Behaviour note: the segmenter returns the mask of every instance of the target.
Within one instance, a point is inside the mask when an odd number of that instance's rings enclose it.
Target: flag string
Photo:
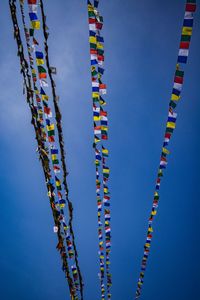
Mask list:
[[[60,149],[61,153],[61,158],[63,173],[63,183],[65,190],[65,194],[67,201],[68,205],[69,219],[68,225],[69,223],[69,228],[72,239],[72,242],[74,250],[75,258],[75,262],[78,274],[79,279],[80,287],[81,300],[83,300],[83,289],[84,285],[83,283],[83,279],[80,268],[78,258],[78,253],[75,241],[75,237],[73,227],[73,207],[72,203],[69,199],[69,192],[66,178],[68,174],[66,165],[65,150],[64,140],[63,135],[63,131],[61,121],[62,117],[60,111],[60,109],[58,103],[58,98],[56,94],[56,86],[54,81],[52,75],[53,74],[52,69],[56,69],[50,66],[48,41],[47,42],[48,36],[46,21],[46,16],[45,16],[43,0],[40,0],[40,6],[41,10],[44,40],[45,53],[46,61],[47,68],[51,84],[53,98],[53,102],[55,111],[55,116],[58,129],[58,133]]]
[[[83,293],[81,290],[77,267],[76,268],[77,259],[74,254],[72,239],[75,246],[74,235],[72,227],[72,205],[69,213],[70,219],[69,225],[66,224],[64,209],[66,201],[63,199],[62,192],[62,185],[58,174],[63,170],[59,165],[58,157],[59,152],[56,146],[56,141],[55,126],[51,119],[53,116],[53,111],[49,105],[49,98],[43,89],[48,86],[46,70],[43,66],[44,64],[44,56],[42,51],[38,51],[39,44],[34,35],[34,30],[40,30],[40,22],[37,16],[37,1],[31,2],[33,1],[28,0],[29,8],[29,14],[31,25],[29,32],[25,23],[24,8],[23,10],[24,1],[20,1],[21,13],[29,59],[29,65],[24,56],[24,52],[23,43],[21,39],[17,18],[15,1],[9,1],[14,30],[18,48],[24,81],[24,85],[27,93],[27,99],[32,115],[32,123],[34,126],[38,143],[38,151],[40,160],[41,160],[45,176],[47,188],[55,224],[54,231],[58,237],[58,243],[57,248],[60,253],[62,261],[62,267],[67,279],[69,286],[71,298],[78,300],[80,292],[80,298],[83,299]],[[36,57],[35,61],[37,66],[38,73],[34,67],[34,59],[31,52],[34,52]],[[29,74],[29,68],[31,71],[34,90],[32,88],[31,81],[31,77]],[[36,83],[40,83],[40,92],[38,89]],[[33,44],[30,46],[30,40],[31,36]],[[44,118],[46,122],[46,129],[44,125]],[[66,194],[68,198],[68,188]],[[34,103],[34,95],[36,99]],[[72,262],[75,258],[75,263]],[[63,150],[64,148],[64,141],[63,143]],[[73,239],[71,237],[73,233]]]
[[[187,62],[189,52],[190,42],[192,34],[194,13],[196,9],[196,0],[187,0],[186,3],[185,10],[184,19],[181,36],[181,40],[179,48],[178,56],[175,73],[174,77],[173,88],[169,105],[168,114],[163,143],[161,153],[159,166],[156,180],[152,207],[148,222],[148,228],[146,236],[146,240],[144,246],[144,251],[141,266],[136,292],[135,299],[138,299],[141,295],[147,263],[149,256],[151,244],[153,236],[153,222],[156,216],[160,197],[159,193],[161,182],[163,176],[163,172],[166,168],[168,163],[167,157],[170,153],[168,146],[173,133],[176,126],[177,114],[176,110],[177,102],[180,100],[184,77],[184,66]]]
[[[100,14],[98,9],[99,1],[94,1],[93,6],[90,1],[87,1],[88,7],[89,38],[90,50],[91,74],[93,110],[94,134],[94,139],[93,146],[95,153],[96,184],[96,195],[98,215],[98,227],[99,249],[98,253],[99,255],[99,265],[100,270],[99,274],[101,289],[101,299],[104,300],[106,296],[108,300],[111,299],[111,290],[112,282],[110,268],[111,235],[110,214],[110,192],[108,184],[110,173],[110,169],[107,164],[107,159],[109,155],[107,147],[104,145],[108,138],[108,115],[106,109],[106,102],[103,98],[107,93],[107,89],[106,84],[103,83],[104,65],[104,39],[101,35],[101,31],[103,26],[103,18]]]

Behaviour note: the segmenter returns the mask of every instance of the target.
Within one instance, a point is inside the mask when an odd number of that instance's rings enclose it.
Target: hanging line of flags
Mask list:
[[[66,270],[66,274],[68,277],[71,287],[73,287],[73,282],[69,275],[68,262],[67,264],[66,256],[63,254],[66,252],[64,243],[63,242],[63,235],[61,231],[60,216],[58,210],[54,205],[55,201],[55,194],[54,192],[55,188],[51,182],[51,169],[49,163],[48,155],[48,151],[44,144],[43,135],[40,133],[42,132],[41,111],[37,110],[37,106],[33,104],[35,110],[35,114],[37,114],[37,122],[38,126],[37,131],[37,136],[40,136],[41,140],[42,140],[43,144],[38,144],[38,150],[42,163],[44,170],[44,171],[47,176],[45,176],[48,190],[48,195],[50,195],[51,193],[50,201],[54,218],[55,223],[54,230],[57,233],[59,242],[58,245],[62,246],[61,256],[63,263],[63,270],[67,269]],[[28,69],[28,64],[26,60],[26,65]],[[30,88],[33,94],[33,92],[32,87],[30,87]],[[21,42],[21,47],[23,47]],[[29,75],[29,79],[30,81],[30,77]]]
[[[99,268],[100,270],[98,275],[100,280],[101,290],[101,299],[105,300],[107,294],[107,299],[111,299],[111,291],[112,281],[110,269],[111,234],[111,229],[110,222],[111,218],[110,213],[110,193],[108,185],[110,170],[107,164],[108,150],[104,143],[108,140],[108,117],[106,109],[106,101],[103,99],[107,92],[106,84],[103,82],[104,66],[104,39],[101,35],[101,31],[103,26],[103,19],[98,10],[99,1],[94,1],[93,4],[87,0],[88,10],[89,36],[91,67],[92,94],[93,108],[94,136],[94,141],[93,146],[95,153],[96,184],[96,194],[98,217],[98,230],[99,248],[98,252],[99,258]]]
[[[9,3],[14,32],[14,37],[17,43],[18,52],[17,53],[20,59],[21,70],[20,70],[23,76],[24,84],[24,93],[26,92],[27,103],[28,103],[31,112],[32,118],[31,123],[34,127],[36,140],[37,140],[38,148],[45,149],[45,145],[41,135],[40,125],[38,119],[38,113],[35,105],[33,99],[33,92],[29,72],[28,64],[26,60],[24,55],[24,51],[19,28],[17,19],[16,10],[16,0],[9,0]],[[50,169],[48,156],[46,154],[45,150],[40,152],[40,160],[42,164],[47,186],[47,190],[52,193],[52,198],[51,196],[50,201],[52,212],[54,217],[55,227],[58,228],[57,233],[58,238],[59,242],[62,246],[63,250],[65,248],[60,230],[60,222],[58,216],[57,211],[54,206],[54,198],[53,193],[54,189],[51,183],[50,184],[51,173]],[[61,256],[63,263],[67,270],[68,266],[65,256]],[[73,286],[72,281],[69,276],[68,280],[71,281],[71,286]]]
[[[137,287],[135,299],[138,299],[141,295],[142,288],[148,259],[152,240],[153,232],[153,222],[157,213],[158,206],[159,202],[159,193],[161,181],[163,173],[166,168],[168,163],[167,159],[170,152],[168,148],[169,143],[175,128],[176,128],[177,113],[176,110],[177,102],[180,100],[184,77],[184,66],[187,62],[189,52],[190,42],[192,34],[193,26],[193,16],[196,9],[196,0],[187,0],[185,9],[184,20],[183,24],[180,44],[179,49],[178,56],[174,78],[173,87],[170,101],[169,106],[167,122],[165,131],[160,160],[156,181],[153,202],[153,204],[148,223],[148,227],[141,266]]]
[[[74,272],[78,274],[79,280],[81,299],[83,299],[83,286],[84,288],[83,280],[79,264],[78,257],[78,253],[77,248],[75,242],[75,238],[72,221],[73,223],[73,208],[72,203],[69,199],[69,192],[66,178],[68,174],[66,163],[64,142],[62,126],[62,122],[61,120],[62,118],[58,102],[59,97],[56,94],[56,85],[53,79],[53,74],[56,74],[56,68],[50,66],[49,53],[48,48],[49,50],[47,39],[48,41],[48,27],[46,24],[46,17],[44,9],[43,0],[40,0],[40,4],[42,19],[42,24],[44,39],[44,43],[46,62],[49,77],[52,91],[54,108],[55,112],[55,117],[57,125],[59,142],[61,155],[61,159],[63,174],[63,183],[65,191],[65,195],[67,202],[68,206],[69,218],[68,222],[69,230],[71,235],[73,248],[74,250],[74,256],[76,268],[74,266]]]
[[[57,191],[58,203],[54,203],[60,208],[60,217],[62,221],[64,237],[67,247],[70,266],[74,283],[73,294],[74,299],[78,299],[79,292],[81,292],[80,298],[83,299],[82,290],[82,285],[80,285],[80,277],[79,279],[80,269],[77,265],[78,260],[77,253],[74,248],[75,245],[74,236],[72,225],[72,215],[73,211],[72,204],[68,198],[68,191],[65,174],[66,174],[66,169],[64,153],[64,144],[62,132],[61,116],[57,101],[57,97],[55,91],[55,84],[51,75],[50,80],[52,86],[56,122],[52,122],[52,109],[50,105],[49,97],[46,93],[45,88],[48,88],[48,81],[47,83],[48,76],[52,71],[49,65],[47,39],[48,37],[46,25],[43,20],[43,34],[45,32],[45,56],[35,36],[35,29],[40,31],[40,22],[37,13],[37,1],[28,1],[29,7],[29,16],[31,24],[30,30],[32,39],[32,44],[35,54],[35,59],[38,71],[38,76],[40,80],[40,97],[36,98],[42,100],[43,107],[45,111],[50,109],[50,113],[45,116],[46,126],[48,136],[49,148],[55,177],[54,182]],[[67,226],[64,211],[66,201],[64,198],[66,198],[68,203],[69,219],[70,221]],[[55,127],[57,127],[60,149],[57,149],[56,144],[56,140]],[[63,176],[63,183],[59,177],[62,169]],[[61,166],[58,157],[61,151],[61,158],[62,164]],[[44,66],[44,61],[48,66],[48,75],[46,68]],[[36,87],[36,94],[38,94],[38,90]],[[44,8],[42,11],[44,16]],[[42,4],[40,1],[40,8]],[[62,168],[64,164],[64,168]]]
[[[72,224],[67,224],[64,209],[66,202],[63,196],[63,191],[68,197],[68,191],[63,188],[62,183],[59,177],[64,172],[59,161],[59,150],[56,143],[56,135],[55,130],[56,126],[53,121],[53,110],[50,105],[50,98],[45,91],[45,88],[48,87],[47,74],[44,64],[44,54],[39,48],[39,44],[35,36],[34,31],[40,29],[40,22],[37,13],[38,5],[37,1],[32,0],[28,0],[29,14],[31,25],[28,30],[25,23],[24,8],[23,10],[24,1],[20,1],[20,5],[23,25],[24,26],[25,38],[27,46],[29,60],[29,64],[24,56],[24,52],[23,43],[21,39],[17,18],[15,1],[9,1],[14,30],[14,35],[17,42],[18,50],[18,54],[20,58],[21,70],[24,80],[24,84],[27,96],[27,100],[32,114],[32,123],[34,127],[38,144],[38,149],[39,157],[42,163],[44,173],[49,197],[55,225],[54,230],[58,238],[58,243],[57,248],[60,253],[62,261],[62,267],[68,282],[70,291],[71,299],[83,299],[80,284],[77,265],[77,256],[75,259],[75,252],[73,247],[74,239]],[[72,223],[72,210],[71,201],[70,204],[69,218]],[[28,73],[30,68],[32,76]],[[41,88],[38,89],[37,83]],[[35,58],[32,57],[34,52]],[[73,235],[73,244],[72,241],[72,233]],[[31,76],[32,78],[32,85],[31,82]],[[34,62],[36,66],[35,69]]]

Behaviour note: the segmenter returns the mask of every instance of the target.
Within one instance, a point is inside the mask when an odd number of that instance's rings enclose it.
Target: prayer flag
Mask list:
[[[40,28],[40,21],[36,20],[38,21],[31,21],[32,29],[34,29],[39,30]]]
[[[28,4],[37,4],[37,0],[28,0]]]
[[[195,12],[196,10],[196,3],[195,2],[193,3],[187,3],[186,6],[186,11],[189,12]]]
[[[43,79],[47,78],[46,69],[42,66],[38,66],[38,68],[39,78],[41,79],[45,78]]]
[[[37,14],[33,12],[29,13],[29,16],[31,21],[35,21],[38,20]]]
[[[43,52],[39,51],[36,51],[35,54],[37,59],[43,59],[44,57],[44,56]]]

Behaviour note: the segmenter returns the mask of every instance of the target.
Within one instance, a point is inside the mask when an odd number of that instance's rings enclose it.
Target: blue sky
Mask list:
[[[112,195],[112,263],[113,285],[112,292],[114,300],[133,299],[135,292],[147,226],[147,219],[151,208],[154,185],[163,137],[179,44],[185,1],[177,0],[169,1],[147,0],[137,1],[101,0],[100,9],[104,17],[104,31],[106,58],[106,72],[104,78],[108,86],[109,140],[111,177],[110,184]],[[13,33],[11,20],[7,1],[1,1],[0,10],[1,45],[0,50],[1,85],[0,104],[1,167],[0,254],[0,294],[2,300],[21,299],[38,300],[69,299],[67,284],[61,269],[59,255],[56,249],[56,237],[53,231],[53,223],[41,167],[37,157],[33,129],[30,123],[30,114],[22,90],[22,81]],[[198,250],[200,245],[199,230],[199,159],[200,144],[198,136],[200,128],[199,76],[200,64],[199,55],[200,39],[200,14],[197,10],[188,63],[185,70],[185,79],[182,97],[178,107],[177,127],[170,145],[171,154],[161,189],[160,203],[142,297],[143,300],[183,300],[196,298],[198,294],[199,271]],[[94,154],[92,147],[93,129],[87,15],[86,1],[76,0],[71,1],[59,0],[57,1],[44,1],[50,33],[49,42],[51,64],[56,66],[58,70],[56,81],[63,118],[63,126],[69,172],[68,180],[75,213],[74,224],[81,266],[85,284],[85,299],[100,299],[99,293],[97,245],[98,241],[96,212]],[[200,0],[196,3],[200,8]]]

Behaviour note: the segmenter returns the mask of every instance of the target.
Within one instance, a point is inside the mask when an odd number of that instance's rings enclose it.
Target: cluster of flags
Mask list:
[[[178,54],[178,58],[176,66],[173,87],[170,101],[169,106],[168,115],[164,138],[161,154],[158,172],[155,184],[155,189],[152,208],[148,222],[148,227],[144,249],[140,273],[137,285],[136,296],[136,300],[140,297],[143,284],[144,280],[144,277],[150,250],[153,232],[153,222],[155,215],[156,217],[159,201],[159,193],[161,181],[163,174],[164,169],[166,169],[168,161],[168,155],[171,153],[168,149],[168,145],[172,136],[173,132],[176,127],[177,114],[175,110],[177,105],[177,103],[180,99],[183,84],[184,74],[183,67],[187,62],[187,58],[189,53],[189,49],[193,26],[193,15],[196,9],[196,0],[187,0],[185,11],[183,27],[182,30],[180,46]]]
[[[71,300],[83,299],[82,281],[72,225],[72,213],[73,209],[68,198],[68,190],[66,180],[67,171],[64,161],[64,143],[62,137],[61,117],[55,94],[55,85],[51,75],[56,73],[56,69],[49,66],[47,41],[48,35],[42,0],[27,0],[30,23],[30,28],[26,26],[24,10],[24,0],[19,0],[27,48],[28,62],[25,58],[24,49],[17,18],[15,0],[9,1],[14,31],[14,37],[17,43],[21,67],[28,104],[31,110],[32,118],[31,122],[35,130],[39,156],[42,164],[54,221],[53,231],[57,234],[58,240],[57,248],[62,260],[62,267],[69,285]],[[94,0],[93,4],[87,0],[88,8],[89,36],[90,49],[94,131],[94,139],[93,146],[95,153],[97,213],[98,217],[99,259],[100,268],[99,275],[101,287],[101,300],[111,299],[111,291],[112,281],[110,269],[111,234],[110,192],[108,184],[110,173],[110,169],[107,163],[109,152],[105,144],[108,139],[108,115],[106,109],[106,102],[104,98],[107,92],[107,87],[103,81],[104,67],[104,39],[101,35],[103,24],[103,19],[98,10],[99,0]],[[196,0],[187,0],[181,37],[171,97],[169,104],[168,114],[158,171],[156,179],[152,207],[148,222],[148,227],[139,277],[136,292],[136,299],[140,298],[153,235],[153,222],[156,215],[159,203],[159,192],[164,170],[167,166],[169,151],[168,146],[176,125],[177,116],[176,107],[181,95],[184,78],[184,66],[187,62],[193,27],[193,21],[196,4]],[[38,40],[41,35],[39,29],[43,27],[44,41],[44,52]],[[48,85],[52,86],[53,101],[48,92]],[[38,8],[41,8],[42,26],[39,17]],[[65,208],[68,202],[68,217],[66,217]]]
[[[45,17],[41,26],[38,8],[43,8],[42,0],[27,0],[30,23],[29,29],[26,25],[24,10],[24,0],[20,0],[20,7],[25,36],[26,45],[27,45],[28,60],[25,59],[23,49],[23,43],[20,36],[20,30],[17,22],[17,18],[15,1],[11,1],[10,6],[13,22],[15,34],[17,37],[18,52],[20,53],[20,60],[25,82],[27,93],[27,98],[29,102],[32,114],[32,122],[34,126],[36,134],[36,139],[38,143],[38,151],[45,175],[46,183],[55,225],[52,230],[57,234],[58,240],[57,248],[60,253],[62,261],[62,268],[66,276],[69,286],[71,299],[76,300],[83,299],[82,288],[82,278],[80,275],[80,269],[78,263],[78,257],[74,239],[74,235],[71,222],[73,209],[68,198],[68,189],[61,177],[65,175],[66,171],[63,167],[63,161],[62,150],[60,144],[60,136],[62,131],[61,122],[57,121],[58,104],[53,107],[52,102],[52,98],[47,89],[52,80],[49,75],[47,59],[47,53],[42,50],[43,45],[39,44],[39,37],[43,35],[39,34],[40,28],[48,28],[44,23]],[[65,211],[66,201],[68,204],[68,217]],[[41,10],[42,18],[44,12]],[[31,71],[31,76],[27,73]],[[57,73],[52,70],[52,74]],[[61,143],[63,148],[63,139]]]
[[[47,93],[45,88],[48,88],[48,80],[47,71],[44,65],[44,54],[35,36],[34,29],[40,30],[40,22],[37,15],[37,1],[28,0],[29,8],[29,14],[31,25],[30,29],[32,40],[32,46],[31,48],[35,54],[35,62],[37,67],[37,71],[39,83],[39,91],[35,83],[34,90],[37,97],[37,108],[43,112],[43,119],[41,123],[41,128],[46,131],[47,137],[46,139],[49,156],[51,163],[53,172],[51,180],[51,183],[55,190],[54,195],[54,208],[56,211],[56,216],[59,216],[60,225],[61,225],[60,233],[66,246],[66,249],[62,247],[59,250],[62,256],[69,258],[68,264],[71,268],[70,272],[67,267],[63,264],[63,269],[65,273],[72,273],[71,282],[73,282],[73,287],[70,291],[72,296],[75,300],[79,298],[80,289],[80,285],[73,244],[72,238],[69,225],[67,222],[64,209],[66,204],[66,200],[65,197],[67,193],[62,183],[61,179],[62,165],[60,161],[61,154],[58,145],[58,138],[56,135],[55,129],[57,128],[55,120],[53,117],[53,110],[51,106],[50,98]],[[32,70],[36,71],[32,65]],[[51,197],[51,194],[48,195]]]
[[[107,299],[111,299],[111,291],[112,281],[110,269],[111,234],[111,229],[110,222],[111,218],[110,213],[110,192],[108,184],[110,173],[110,169],[107,163],[109,152],[104,143],[108,140],[108,115],[105,108],[106,104],[104,97],[107,93],[107,89],[106,85],[103,81],[104,67],[104,39],[101,35],[101,31],[103,26],[103,18],[100,14],[98,9],[99,1],[94,1],[93,4],[88,0],[88,12],[89,34],[90,53],[91,63],[92,100],[93,104],[94,139],[93,147],[95,152],[96,183],[96,193],[98,217],[98,227],[99,249],[98,253],[99,255],[99,261],[100,267],[99,276],[101,288],[101,299],[105,300],[107,294]]]

